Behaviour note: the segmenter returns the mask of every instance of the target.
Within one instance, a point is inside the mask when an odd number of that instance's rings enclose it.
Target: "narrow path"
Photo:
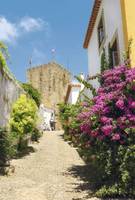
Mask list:
[[[88,199],[87,194],[88,196],[88,190],[84,187],[86,187],[85,183],[77,176],[77,170],[83,168],[85,166],[82,160],[79,156],[75,149],[62,140],[62,132],[46,132],[41,139],[40,143],[32,145],[36,151],[36,152],[29,154],[29,155],[17,160],[13,160],[12,163],[15,167],[15,173],[8,177],[0,177],[0,200],[79,200]]]

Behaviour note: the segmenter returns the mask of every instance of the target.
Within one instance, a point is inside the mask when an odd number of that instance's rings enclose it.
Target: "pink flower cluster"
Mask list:
[[[125,143],[128,136],[125,129],[131,127],[135,127],[135,68],[128,68],[125,66],[120,66],[113,69],[105,71],[102,75],[101,80],[102,78],[102,86],[98,89],[97,94],[93,99],[93,106],[85,108],[84,112],[81,112],[78,116],[78,118],[81,122],[81,127],[80,125],[81,132],[85,133],[92,137],[95,137],[100,140],[105,140],[116,141],[121,144]]]

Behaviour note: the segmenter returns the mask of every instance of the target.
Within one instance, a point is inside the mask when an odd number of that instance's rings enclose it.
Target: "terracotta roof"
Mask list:
[[[88,48],[88,45],[91,38],[94,27],[97,17],[100,7],[102,0],[95,0],[92,12],[88,26],[84,42],[83,46],[85,49]]]
[[[69,84],[68,87],[65,99],[65,102],[67,102],[71,91],[72,87],[82,87],[80,86],[82,85],[78,84],[72,83],[74,84]]]

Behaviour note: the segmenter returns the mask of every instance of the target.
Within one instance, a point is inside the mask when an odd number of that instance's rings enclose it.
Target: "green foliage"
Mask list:
[[[75,116],[79,113],[81,106],[80,108],[80,104],[76,104],[74,105],[62,103],[60,104],[59,105],[59,113],[60,119],[63,124],[65,124],[65,122],[71,122],[71,119],[75,117],[77,117]]]
[[[0,51],[5,59],[5,60],[9,59],[9,55],[7,46],[2,42],[0,40]]]
[[[116,109],[116,104],[117,100],[112,99],[106,99],[107,96],[102,94],[103,85],[100,89],[101,94],[93,99],[93,105],[91,108],[91,104],[85,106],[80,104],[73,105],[65,104],[60,105],[60,115],[65,133],[64,137],[71,142],[77,149],[79,153],[85,162],[89,164],[90,182],[91,186],[95,189],[93,191],[95,195],[102,198],[107,197],[135,197],[135,143],[134,145],[135,137],[135,131],[134,122],[129,123],[130,118],[123,119],[122,123],[118,120],[119,116],[125,114]],[[122,97],[130,99],[131,98],[134,102],[135,96],[133,91],[134,85],[134,81],[130,84],[126,82],[124,91],[123,95],[121,89],[119,90],[118,97],[113,96],[113,98],[122,98]],[[108,125],[109,122],[113,126],[114,126],[115,134],[117,129],[117,132],[120,133],[121,138],[114,140],[111,136],[112,132],[105,136],[101,127]],[[111,112],[106,111],[106,117],[111,119],[111,122],[104,121],[103,123],[101,120],[103,107],[101,106],[108,104],[108,101],[111,108]],[[126,77],[122,74],[118,75],[116,72],[114,76],[109,74],[107,77],[113,77],[113,81],[115,76],[120,77],[120,84]],[[127,101],[125,105],[126,109],[125,109],[128,114],[127,109],[129,109],[131,103]],[[131,116],[135,114],[134,108],[130,108]],[[97,102],[94,108],[94,104],[95,99]],[[120,68],[116,67],[114,70],[119,70]],[[106,84],[108,93],[108,83]],[[104,103],[103,104],[102,99],[105,99]],[[133,75],[133,71],[129,74]],[[114,81],[112,84],[112,87],[114,85]],[[98,110],[99,106],[101,108]],[[116,87],[115,93],[117,89]]]
[[[28,136],[29,134],[30,136],[35,128],[35,126],[37,118],[37,107],[35,103],[32,99],[30,99],[25,95],[21,95],[20,97],[13,106],[12,113],[11,112],[10,126],[12,137],[17,138],[18,142],[18,149],[20,148],[21,144]]]
[[[135,170],[134,166],[135,162],[135,149],[134,140],[135,134],[134,129],[128,128],[130,129],[126,130],[128,135],[129,135],[127,145],[118,145],[117,142],[113,144],[110,144],[109,140],[104,143],[101,141],[97,141],[93,138],[94,139],[90,139],[89,135],[85,134],[81,134],[79,137],[79,144],[77,144],[78,149],[81,156],[84,160],[85,161],[89,163],[90,167],[90,182],[94,189],[94,192],[95,196],[102,198],[107,197],[113,197],[111,198],[120,197],[135,197]]]
[[[59,104],[59,116],[62,126],[64,130],[64,135],[65,139],[71,140],[69,139],[73,138],[71,136],[70,138],[69,129],[74,129],[75,131],[76,132],[77,132],[79,127],[79,123],[77,119],[76,118],[77,114],[81,111],[82,107],[81,108],[80,103],[79,103],[75,105],[67,104],[61,103],[63,104]]]
[[[120,155],[122,158],[123,159],[121,164],[120,167],[120,177],[121,181],[120,184],[121,192],[126,196],[128,194],[132,196],[132,195],[135,196],[135,165],[134,167],[135,161],[135,145],[131,145],[127,148],[121,148],[120,151]]]
[[[110,44],[109,42],[108,49],[108,68],[111,69],[113,68],[113,63],[112,54],[112,50],[110,46]]]
[[[9,57],[8,50],[7,46],[2,42],[0,40],[0,64],[8,73],[9,71],[9,69],[6,63],[6,61]]]
[[[101,57],[101,73],[108,69],[111,69],[115,66],[113,66],[112,51],[110,44],[109,42],[108,49],[108,58],[106,58],[105,48],[103,48],[103,51]],[[130,67],[131,65],[130,54],[131,56],[131,49],[133,41],[133,39],[131,38],[128,43],[128,45],[127,50],[123,53],[123,57],[124,63],[127,67]]]
[[[8,66],[6,61],[9,59],[9,55],[7,46],[2,42],[0,40],[0,65],[5,72],[16,82],[19,83],[16,79],[14,75],[12,74]]]
[[[122,197],[131,197],[131,198],[135,196],[135,171],[134,167],[135,159],[135,145],[128,146],[124,146],[120,145],[116,150],[112,152],[114,154],[108,154],[108,151],[105,152],[106,149],[102,150],[102,152],[99,152],[100,162],[98,163],[100,167],[106,175],[108,174],[108,176],[104,177],[102,173],[101,176],[103,178],[101,183],[99,187],[101,189],[97,189],[96,196],[102,198],[106,197],[110,197],[114,198],[119,196]],[[97,172],[95,173],[99,173],[99,168],[95,168]],[[103,168],[101,168],[102,165]],[[96,181],[97,183],[97,178]]]
[[[123,53],[123,57],[124,63],[127,67],[130,67],[131,66],[131,62],[130,58],[132,45],[133,41],[132,37],[130,40],[129,38],[127,50]]]
[[[5,167],[3,166],[8,164],[6,163],[8,163],[10,159],[15,153],[13,146],[13,141],[9,132],[6,128],[0,128],[0,168],[1,166]]]
[[[5,57],[4,57],[3,52],[0,47],[0,65],[4,68],[2,69],[6,69],[5,70],[9,75],[10,73],[9,68],[8,68]]]
[[[35,128],[32,132],[31,139],[33,141],[38,142],[42,134],[39,130],[40,129]]]
[[[93,96],[97,95],[96,94],[96,90],[90,82],[83,80],[78,76],[75,76],[75,77],[79,82],[83,84],[85,88],[89,89],[92,93]],[[98,77],[94,77],[93,79],[94,79]]]
[[[1,52],[0,53],[0,64],[3,68],[4,67],[6,66],[6,62]]]
[[[9,150],[10,146],[9,142],[8,133],[5,128],[0,128],[0,166],[5,165],[9,159]]]
[[[30,84],[24,83],[22,85],[23,88],[29,95],[36,103],[39,108],[41,101],[41,95],[37,89],[33,88],[34,87]]]
[[[105,51],[105,48],[103,48],[103,51],[101,57],[101,73],[105,71],[107,68],[108,70],[108,64]]]
[[[113,198],[117,198],[119,196],[118,193],[118,185],[116,184],[117,185],[109,186],[102,186],[101,189],[100,189],[96,192],[96,196],[101,198],[105,198],[109,196],[111,196]]]

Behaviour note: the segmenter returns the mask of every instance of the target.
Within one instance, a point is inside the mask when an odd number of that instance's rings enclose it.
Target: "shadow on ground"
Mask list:
[[[79,180],[82,180],[82,182],[78,181],[78,183],[72,184],[74,187],[75,192],[80,192],[81,195],[81,192],[85,192],[86,194],[86,196],[81,198],[75,198],[72,200],[86,200],[90,199],[92,200],[95,192],[95,188],[99,187],[94,182],[96,174],[95,173],[97,173],[92,170],[91,172],[91,166],[87,164],[85,165],[74,165],[70,168],[67,171],[66,176],[71,176]],[[100,200],[135,200],[135,199],[124,198],[120,197],[122,198],[100,198]],[[100,181],[99,185],[103,184]],[[91,173],[92,171],[93,173]]]
[[[64,138],[64,134],[62,134],[58,136],[62,139],[62,140],[66,142],[70,145],[74,147],[74,146],[73,142],[68,139]]]
[[[36,149],[32,146],[28,146],[28,147],[24,149],[17,153],[17,154],[14,159],[19,159],[26,156],[30,155],[32,153],[36,152]]]
[[[94,184],[91,184],[90,170],[90,166],[88,165],[82,165],[84,166],[79,165],[75,166],[77,165],[73,165],[72,167],[67,170],[67,175],[70,175],[74,177],[75,178],[82,180],[83,182],[78,181],[78,183],[76,184],[74,184],[74,188],[76,192],[80,192],[81,193],[83,191],[85,191],[87,195],[87,198],[86,199],[91,197],[93,193],[94,190],[93,185]],[[76,200],[80,200],[78,199],[73,199]]]

